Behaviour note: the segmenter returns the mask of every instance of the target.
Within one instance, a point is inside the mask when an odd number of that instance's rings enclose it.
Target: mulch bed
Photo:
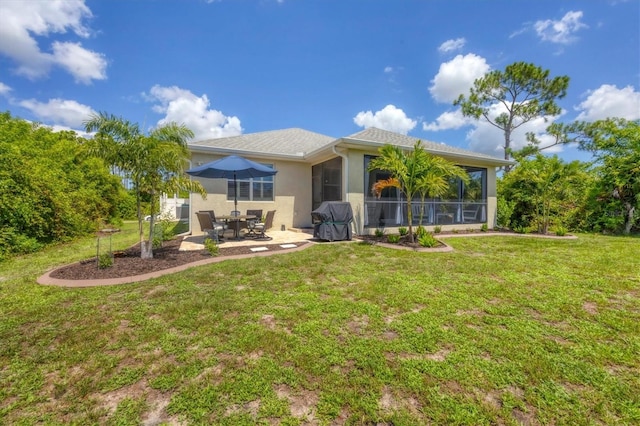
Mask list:
[[[401,236],[398,243],[389,243],[387,235],[380,236],[370,235],[361,235],[357,237],[359,239],[368,243],[375,244],[380,243],[396,245],[416,250],[425,248],[418,243],[418,238],[414,233],[414,242],[411,242],[408,235]],[[444,247],[444,245],[440,241],[436,247]]]
[[[162,270],[206,259],[211,257],[210,252],[203,250],[179,251],[181,237],[164,242],[162,247],[153,250],[154,259],[140,259],[140,245],[138,244],[123,251],[114,253],[114,262],[111,267],[99,269],[96,258],[92,258],[57,269],[50,274],[52,278],[68,280],[83,280],[121,278],[139,275],[155,271]],[[225,247],[220,245],[219,252],[219,257],[254,253],[247,246]],[[288,250],[282,248],[279,244],[265,244],[269,251]],[[307,243],[301,242],[293,244],[299,246]]]

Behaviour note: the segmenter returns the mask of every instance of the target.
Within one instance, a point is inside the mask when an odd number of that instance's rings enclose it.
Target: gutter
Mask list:
[[[468,154],[464,153],[425,148],[425,151],[442,157],[456,158],[458,159],[489,164],[493,166],[503,166],[516,164],[516,162],[511,160],[506,160],[494,157],[484,156],[477,156],[472,153]],[[386,143],[347,138],[343,138],[342,141],[351,145],[371,148],[375,146],[382,146]],[[401,148],[411,150],[412,147],[397,145]]]

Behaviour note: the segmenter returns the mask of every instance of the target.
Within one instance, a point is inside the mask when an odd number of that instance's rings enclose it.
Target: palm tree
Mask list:
[[[386,144],[379,149],[380,156],[372,160],[369,165],[369,171],[376,169],[384,170],[391,173],[391,178],[384,181],[376,182],[373,188],[374,192],[378,192],[387,187],[396,187],[404,194],[407,200],[407,217],[410,241],[414,242],[412,224],[413,220],[412,201],[416,195],[420,195],[423,201],[427,195],[433,197],[442,195],[448,189],[448,178],[456,176],[468,180],[466,173],[463,169],[444,159],[430,154],[425,151],[420,140],[415,143],[413,150],[409,152],[405,152],[398,146]]]
[[[466,171],[462,168],[441,157],[426,153],[425,173],[419,179],[418,185],[421,202],[420,218],[419,222],[422,226],[424,211],[424,204],[425,198],[436,198],[441,197],[448,192],[452,178],[456,178],[467,184],[469,181],[469,176]]]
[[[187,140],[193,136],[193,132],[185,126],[172,123],[156,128],[146,136],[136,124],[107,113],[93,114],[85,124],[86,132],[97,132],[89,144],[90,153],[103,159],[112,167],[131,179],[135,191],[142,258],[153,258],[153,233],[155,216],[159,209],[157,198],[163,192],[174,192],[180,189],[198,192],[204,195],[205,191],[199,182],[192,181],[183,173],[189,157]],[[148,195],[151,199],[149,233],[148,238],[145,242],[144,227],[144,217],[141,206],[142,194]]]

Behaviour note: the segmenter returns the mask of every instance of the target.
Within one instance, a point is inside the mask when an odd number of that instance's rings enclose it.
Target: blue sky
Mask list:
[[[551,76],[567,75],[571,78],[567,96],[559,102],[564,112],[558,117],[532,122],[514,134],[515,146],[523,143],[526,131],[534,131],[545,141],[544,128],[552,121],[594,120],[611,116],[640,119],[640,1],[555,1],[539,0],[451,1],[367,0],[119,0],[0,0],[0,109],[18,117],[65,129],[79,129],[90,114],[103,110],[149,128],[170,120],[188,125],[196,134],[196,140],[293,127],[298,127],[335,137],[350,135],[371,126],[502,157],[502,134],[490,125],[463,118],[451,101],[461,93],[466,93],[476,77],[518,61],[530,62],[551,71]],[[569,147],[558,153],[567,160],[588,157]]]

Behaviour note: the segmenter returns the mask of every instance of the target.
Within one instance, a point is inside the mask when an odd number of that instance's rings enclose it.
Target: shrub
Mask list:
[[[433,235],[433,234],[426,232],[426,233],[420,236],[419,235],[418,241],[420,245],[420,246],[429,248],[434,247],[438,245],[438,241]]]
[[[409,230],[405,227],[401,227],[397,229],[399,230],[398,231],[401,237],[407,235],[408,231]]]
[[[399,243],[400,239],[400,235],[388,235],[387,238],[388,242],[394,244],[395,244]]]
[[[560,225],[555,228],[555,235],[560,236],[564,236],[566,235],[568,231],[565,227]]]
[[[380,237],[384,236],[385,231],[384,230],[384,229],[377,228],[374,232],[374,234],[376,237]]]
[[[530,233],[530,229],[526,226],[520,225],[513,227],[513,231],[516,233],[522,234],[526,234]]]
[[[434,232],[437,233],[441,233],[442,229],[442,226],[440,225],[436,225],[434,228]]]
[[[488,231],[488,227],[487,223],[483,223],[481,226],[481,232],[486,232]]]
[[[416,230],[416,236],[419,238],[427,234],[427,232],[425,228],[421,225],[419,225]]]
[[[106,252],[108,253],[103,253],[98,256],[98,268],[100,269],[104,269],[108,268],[112,266],[114,261],[113,256],[111,252]]]
[[[212,239],[207,237],[204,241],[204,245],[206,250],[214,257],[219,255],[219,247],[217,243]]]

